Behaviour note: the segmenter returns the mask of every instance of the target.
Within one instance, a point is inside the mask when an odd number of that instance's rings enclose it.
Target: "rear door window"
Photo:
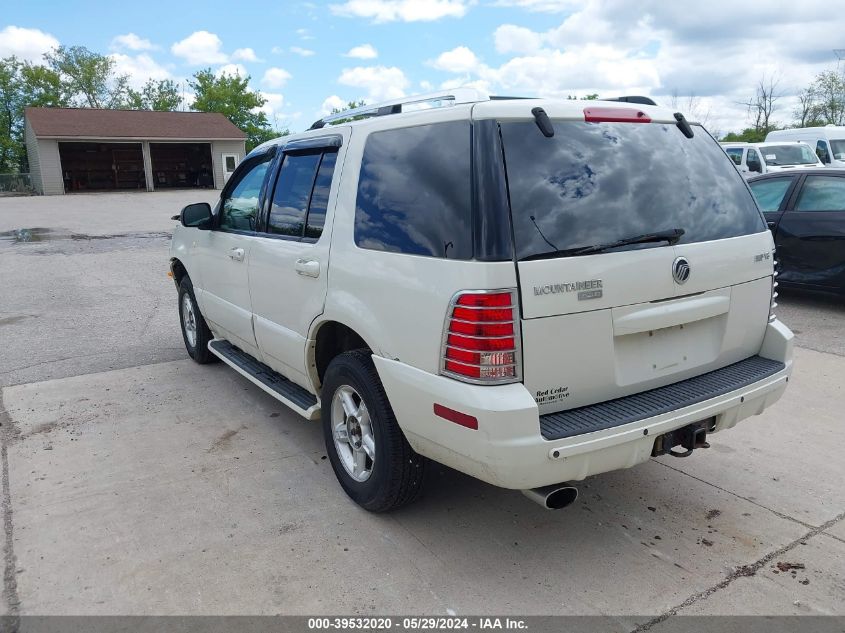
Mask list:
[[[749,184],[761,209],[766,212],[777,212],[780,208],[786,194],[793,181],[793,177],[783,177],[757,181]]]
[[[750,192],[720,146],[702,129],[694,125],[694,138],[686,138],[674,124],[589,123],[581,121],[554,121],[555,136],[546,139],[533,121],[501,123],[509,187],[517,258],[552,256],[556,252],[608,243],[658,231],[684,230],[680,243],[715,240],[765,231],[766,226]],[[656,244],[641,244],[625,248],[648,248]]]
[[[795,211],[845,211],[845,178],[833,176],[807,176],[795,207]]]
[[[304,234],[304,230],[307,211],[317,169],[321,158],[321,154],[309,154],[305,155],[286,155],[279,172],[273,197],[267,227],[267,232],[273,234],[300,237]]]
[[[455,259],[472,259],[470,145],[470,125],[467,120],[374,132],[367,139],[361,165],[356,206],[354,236],[356,245],[362,248],[425,256]]]
[[[302,154],[285,154],[276,182],[266,229],[268,234],[299,238],[303,238],[307,241],[314,241],[319,238],[323,230],[337,155],[337,151],[313,152]]]

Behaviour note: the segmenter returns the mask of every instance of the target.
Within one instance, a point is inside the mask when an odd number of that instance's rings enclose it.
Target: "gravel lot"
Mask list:
[[[302,420],[222,364],[200,367],[188,360],[179,334],[175,289],[165,273],[170,217],[188,202],[214,199],[216,191],[0,198],[0,401],[4,580],[0,612],[7,614],[403,614],[601,614],[627,617],[620,630],[656,625],[679,614],[845,614],[845,424],[845,302],[795,293],[782,294],[779,314],[797,332],[796,370],[785,397],[771,410],[711,439],[712,447],[687,459],[659,458],[630,470],[594,477],[580,484],[581,498],[566,511],[546,512],[516,492],[497,489],[445,468],[434,468],[422,502],[384,517],[367,514],[344,497],[326,460],[319,425]],[[29,242],[20,242],[20,229],[30,229]]]

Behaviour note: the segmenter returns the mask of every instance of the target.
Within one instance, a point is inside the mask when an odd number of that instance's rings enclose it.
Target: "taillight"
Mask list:
[[[772,285],[770,309],[769,318],[769,322],[774,322],[777,318],[775,313],[775,309],[778,305],[776,301],[778,294],[776,290],[778,286],[777,278],[778,274],[778,263],[776,259],[773,259],[773,268]],[[773,250],[773,258],[776,256]]]
[[[652,119],[641,110],[630,108],[592,107],[584,108],[585,122],[610,122],[633,123],[650,123]]]
[[[479,384],[499,384],[518,381],[519,377],[519,334],[517,326],[517,314],[516,291],[511,289],[490,291],[463,291],[455,295],[449,306],[444,330],[441,359],[441,374]]]

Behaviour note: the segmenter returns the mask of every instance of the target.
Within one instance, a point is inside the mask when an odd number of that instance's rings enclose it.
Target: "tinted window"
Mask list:
[[[271,157],[268,157],[265,161],[246,168],[248,170],[241,176],[234,176],[240,179],[228,193],[221,207],[220,228],[225,229],[250,231],[255,229],[255,223],[257,215],[260,193]]]
[[[742,160],[742,156],[743,150],[740,148],[727,148],[726,152],[736,165],[741,165]]]
[[[305,238],[319,238],[323,230],[331,185],[337,154],[333,152],[323,155],[315,182],[308,213],[305,234]]]
[[[267,230],[271,234],[294,236],[299,237],[303,235],[308,204],[314,184],[315,175],[321,158],[321,154],[308,154],[304,155],[286,155],[281,166],[274,191]]]
[[[361,167],[355,219],[355,241],[358,247],[394,252],[459,259],[472,259],[470,175],[470,122],[463,121],[420,126],[373,133],[367,140]]]
[[[829,176],[807,176],[797,202],[795,209],[799,211],[845,211],[845,178]]]
[[[607,243],[651,232],[683,228],[682,243],[712,240],[759,232],[766,227],[750,193],[720,146],[698,126],[693,138],[686,138],[675,125],[657,124],[554,122],[555,136],[545,139],[533,121],[501,123],[510,190],[515,242],[519,258]]]
[[[754,182],[749,184],[760,207],[763,211],[770,212],[775,212],[779,210],[782,201],[791,184],[793,179],[789,177],[770,179]]]
[[[840,160],[845,160],[845,138],[840,140],[830,140],[830,144],[831,150],[833,154],[833,158]]]

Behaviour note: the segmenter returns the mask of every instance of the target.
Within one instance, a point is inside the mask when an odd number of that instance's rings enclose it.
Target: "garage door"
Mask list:
[[[107,143],[59,142],[59,149],[65,192],[124,190],[146,190],[142,149],[141,143]]]
[[[177,188],[214,187],[211,152],[210,143],[150,143],[150,149],[154,189]]]

